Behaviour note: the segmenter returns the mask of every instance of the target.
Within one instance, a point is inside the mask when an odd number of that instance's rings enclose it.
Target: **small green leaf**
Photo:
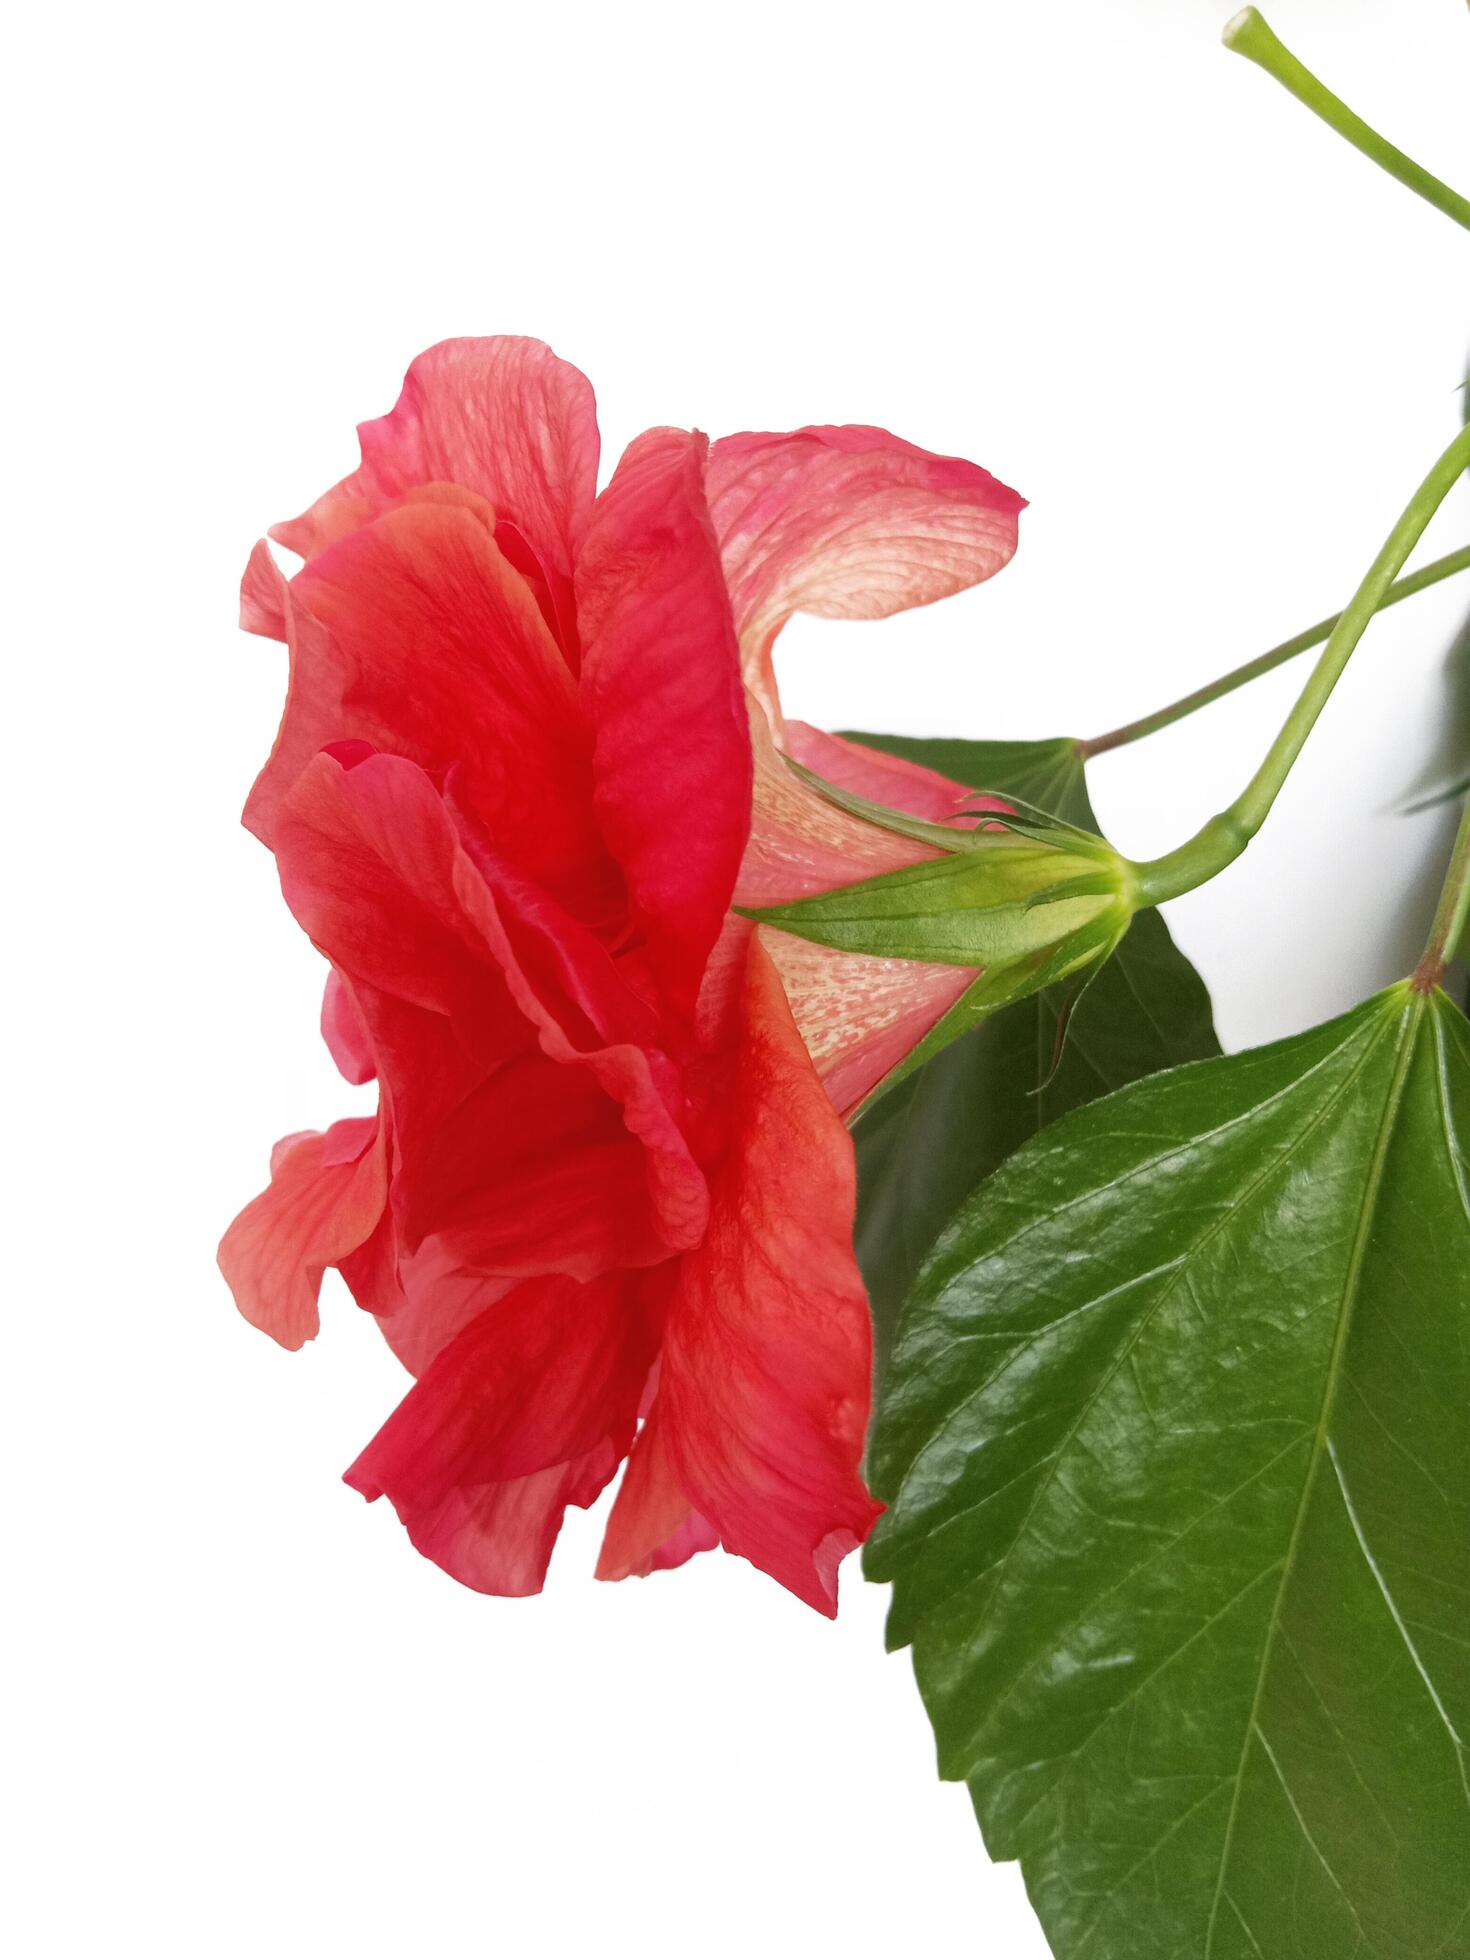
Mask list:
[[[889,1505],[870,1548],[869,1573],[895,1583],[891,1641],[910,1642],[946,1776],[968,1781],[992,1856],[1019,1859],[1057,1960],[1466,1960],[1470,1937],[1470,1025],[1444,994],[1422,996],[1405,983],[1325,1027],[1265,1049],[1166,1072],[1073,1113],[1020,1151],[960,1212],[923,1271],[894,1349],[872,1448],[872,1483]]]
[[[876,1099],[854,1128],[860,1182],[856,1243],[873,1310],[876,1352],[881,1370],[898,1317],[924,1253],[957,1205],[1018,1146],[1067,1111],[1149,1073],[1218,1053],[1207,990],[1155,911],[1141,912],[1109,960],[1089,970],[1095,975],[1071,1017],[1059,1061],[1057,1055],[1059,1021],[1071,996],[1070,988],[1045,992],[996,1012]],[[1074,741],[995,743],[913,739],[867,733],[851,738],[934,769],[968,785],[1034,799],[1089,832],[1097,828]]]

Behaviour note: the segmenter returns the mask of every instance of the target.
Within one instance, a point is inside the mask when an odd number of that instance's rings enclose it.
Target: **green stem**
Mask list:
[[[1281,42],[1256,8],[1248,6],[1229,21],[1222,35],[1226,46],[1256,63],[1329,126],[1396,179],[1464,227],[1470,230],[1470,202],[1377,133],[1313,75]]]
[[[1084,760],[1141,739],[1212,703],[1327,640],[1343,615],[1335,614],[1159,710],[1093,738],[1077,743],[1078,753]],[[1381,611],[1463,570],[1470,569],[1470,546],[1463,546],[1395,582],[1382,599]]]
[[[1245,790],[1228,809],[1210,820],[1190,842],[1158,859],[1134,866],[1139,904],[1155,905],[1199,886],[1239,856],[1259,830],[1364,631],[1438,507],[1470,463],[1470,427],[1462,427],[1429,472],[1401,516],[1349,604],[1339,616],[1320,657],[1267,756]]]
[[[1413,985],[1426,994],[1441,983],[1447,968],[1462,942],[1470,915],[1470,798],[1467,798],[1425,952],[1413,977]]]

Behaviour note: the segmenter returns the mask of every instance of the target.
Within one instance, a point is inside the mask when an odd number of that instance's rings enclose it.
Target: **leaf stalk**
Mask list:
[[[1160,709],[1077,745],[1078,753],[1085,760],[1136,741],[1165,728],[1264,675],[1327,640],[1343,615],[1336,613]],[[1397,580],[1385,594],[1379,609],[1384,610],[1459,572],[1470,569],[1470,544],[1444,556]]]
[[[1205,883],[1241,854],[1259,830],[1365,630],[1437,509],[1470,463],[1470,427],[1462,427],[1437,460],[1399,518],[1351,601],[1337,618],[1322,653],[1267,756],[1240,796],[1185,844],[1163,856],[1134,866],[1140,904],[1156,905]]]
[[[1249,5],[1229,21],[1223,33],[1224,45],[1255,63],[1342,137],[1389,174],[1466,229],[1470,231],[1470,200],[1451,188],[1379,134],[1331,91],[1286,48],[1256,8]]]
[[[1430,993],[1442,983],[1447,969],[1463,939],[1470,916],[1470,796],[1467,796],[1451,857],[1424,954],[1412,978],[1412,984],[1421,993]]]

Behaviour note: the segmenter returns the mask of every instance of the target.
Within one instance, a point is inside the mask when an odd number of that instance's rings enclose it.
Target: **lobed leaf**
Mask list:
[[[871,1480],[889,1506],[870,1547],[869,1574],[894,1582],[891,1642],[910,1642],[945,1776],[967,1780],[992,1856],[1019,1859],[1057,1960],[1464,1960],[1470,1945],[1470,1029],[1453,1002],[1402,984],[1325,1027],[1259,1051],[1202,1062],[1137,1083],[1068,1116],[1019,1152],[960,1212],[924,1268],[894,1349],[871,1451]]]

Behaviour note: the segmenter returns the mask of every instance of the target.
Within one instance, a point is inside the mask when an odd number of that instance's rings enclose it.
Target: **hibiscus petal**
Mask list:
[[[762,925],[758,935],[781,978],[798,1029],[836,1112],[846,1119],[868,1095],[924,1039],[976,978],[978,970],[941,964],[844,953]]]
[[[851,1247],[855,1184],[851,1141],[821,1089],[790,1013],[776,972],[756,937],[751,939],[746,978],[744,1031],[729,1153],[715,1181],[709,1230],[701,1246],[683,1258],[665,1329],[655,1413],[678,1484],[727,1549],[745,1556],[824,1614],[836,1612],[836,1560],[865,1537],[879,1511],[858,1474],[870,1399],[871,1331],[866,1297]]]
[[[286,609],[286,579],[276,564],[265,541],[260,539],[252,549],[242,579],[240,593],[240,627],[246,632],[278,640],[287,638]]]
[[[417,1548],[463,1582],[480,1590],[522,1593],[539,1589],[566,1504],[588,1504],[607,1481],[632,1438],[639,1398],[652,1358],[652,1332],[625,1275],[613,1275],[582,1285],[563,1277],[528,1281],[485,1310],[444,1349],[345,1476],[369,1500],[388,1495]]]
[[[351,738],[403,756],[429,770],[457,769],[457,793],[505,858],[591,919],[613,916],[620,908],[619,882],[591,814],[591,739],[576,701],[575,685],[527,584],[499,552],[482,511],[437,497],[400,504],[324,553],[291,582],[287,623],[292,660],[290,690],[276,746],[247,803],[246,823],[269,843],[280,803],[312,756],[325,744]]]
[[[489,1275],[465,1265],[436,1237],[430,1237],[409,1253],[401,1248],[391,1209],[385,1208],[377,1227],[364,1244],[340,1262],[339,1269],[357,1304],[374,1316],[391,1350],[411,1375],[420,1376],[443,1349],[473,1320],[521,1282],[515,1277]]]
[[[705,1186],[690,1162],[688,1204],[673,1221],[651,1199],[650,1155],[630,1136],[623,1112],[586,1070],[565,1069],[537,1056],[500,1071],[445,1118],[393,1192],[400,1231],[411,1247],[432,1231],[463,1264],[499,1274],[572,1273],[586,1279],[610,1266],[647,1265],[695,1237],[708,1207]]]
[[[650,1416],[635,1440],[607,1526],[595,1577],[612,1581],[677,1567],[699,1552],[719,1545],[717,1532],[692,1507],[674,1472],[655,1416]]]
[[[278,817],[277,855],[287,902],[314,942],[350,982],[371,1039],[398,1150],[392,1200],[403,1252],[436,1230],[447,1235],[458,1258],[493,1272],[594,1272],[609,1264],[646,1263],[697,1240],[707,1216],[707,1187],[675,1117],[679,1086],[667,1058],[644,1045],[649,1010],[622,985],[605,949],[543,896],[499,869],[481,840],[472,856],[459,818],[422,770],[396,756],[372,755],[348,768],[324,753],[304,773]]]
[[[981,468],[960,459],[936,456],[875,427],[810,427],[790,434],[740,434],[714,444],[706,484],[750,686],[778,730],[781,711],[771,667],[771,646],[782,625],[797,611],[837,618],[878,618],[961,591],[1000,570],[1015,550],[1022,498]]]
[[[375,1230],[362,1245],[340,1262],[339,1270],[357,1305],[378,1317],[396,1313],[403,1308],[404,1298],[398,1277],[399,1252],[391,1208],[386,1206]]]
[[[751,760],[738,646],[704,492],[705,437],[682,431],[653,429],[629,446],[594,512],[576,572],[584,696],[597,732],[594,766],[597,806],[605,834],[624,871],[655,970],[682,1011],[691,1012],[705,966],[729,902],[750,822]]]
[[[940,856],[938,848],[892,833],[845,811],[798,778],[787,765],[761,710],[756,706],[749,717],[755,777],[751,834],[738,876],[735,896],[738,904],[753,907],[787,902]]]
[[[416,485],[449,481],[477,492],[518,529],[553,582],[568,585],[576,548],[595,496],[599,448],[594,396],[586,377],[537,340],[513,336],[448,340],[421,354],[410,366],[397,405],[388,415],[360,426],[363,466],[324,495],[303,516],[275,528],[273,535],[308,560]]]
[[[525,1597],[540,1592],[567,1508],[589,1508],[612,1478],[619,1459],[612,1445],[603,1445],[585,1455],[514,1480],[447,1492],[437,1503],[410,1507],[403,1520],[414,1547],[462,1584],[478,1592],[504,1597]]]
[[[357,1007],[339,974],[333,968],[328,974],[324,990],[320,1021],[321,1034],[335,1064],[345,1080],[357,1087],[374,1079],[376,1072],[370,1037]]]
[[[373,1309],[383,1336],[397,1359],[415,1377],[421,1376],[442,1351],[469,1324],[524,1281],[518,1277],[489,1275],[464,1263],[437,1237],[428,1238],[410,1254],[399,1255],[394,1265],[394,1293]],[[344,1276],[352,1285],[351,1268],[358,1255],[343,1268]]]
[[[370,1039],[376,1034],[368,993],[394,997],[453,1022],[466,1049],[498,1061],[520,1052],[528,1039],[518,1020],[506,1027],[507,990],[486,984],[494,970],[474,920],[461,903],[458,879],[463,855],[442,796],[422,769],[398,757],[369,752],[359,761],[322,751],[302,773],[281,813],[275,849],[283,890],[296,919],[352,986]]]
[[[304,1133],[273,1154],[271,1183],[231,1224],[219,1246],[218,1262],[243,1317],[289,1349],[296,1349],[319,1331],[318,1293],[325,1268],[339,1263],[369,1238],[382,1215],[386,1192],[385,1162],[377,1118],[355,1118],[336,1123],[325,1133]]]

